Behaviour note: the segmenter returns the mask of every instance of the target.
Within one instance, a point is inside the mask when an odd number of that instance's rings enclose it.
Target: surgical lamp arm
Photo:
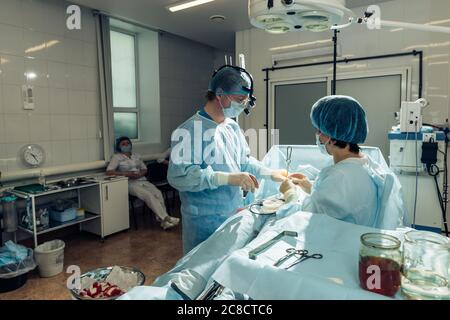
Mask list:
[[[450,28],[448,27],[426,25],[411,23],[392,21],[385,20],[381,20],[380,22],[381,26],[389,27],[393,27],[409,29],[422,31],[433,32],[445,33],[450,34]]]
[[[450,28],[448,27],[436,26],[421,24],[403,22],[384,20],[378,20],[379,26],[382,27],[388,27],[401,28],[421,31],[430,32],[445,33],[450,34]],[[363,18],[350,18],[347,24],[332,26],[331,29],[336,30],[343,29],[352,25],[353,24],[361,24],[374,25],[374,23],[369,20],[370,16]]]

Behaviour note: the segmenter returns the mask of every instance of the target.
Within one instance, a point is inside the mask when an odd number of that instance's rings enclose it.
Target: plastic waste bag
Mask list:
[[[0,279],[8,279],[16,277],[21,275],[27,273],[35,268],[36,266],[33,255],[33,250],[20,245],[16,244],[9,240],[4,246],[0,248]]]

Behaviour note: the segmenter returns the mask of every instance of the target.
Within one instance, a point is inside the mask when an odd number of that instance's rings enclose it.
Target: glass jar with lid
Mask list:
[[[401,243],[400,240],[393,236],[381,233],[369,233],[361,235],[361,242],[359,262],[359,274],[360,284],[363,289],[379,294],[391,297],[395,296],[400,287],[401,281],[401,264],[402,258],[400,250]]]

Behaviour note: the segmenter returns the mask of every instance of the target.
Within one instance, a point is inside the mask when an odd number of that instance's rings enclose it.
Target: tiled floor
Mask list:
[[[181,234],[181,225],[171,230],[163,231],[155,222],[151,222],[147,215],[145,220],[139,215],[138,223],[139,227],[137,231],[133,229],[108,237],[102,244],[97,237],[91,234],[75,232],[63,238],[66,243],[65,256],[65,268],[70,265],[79,265],[82,273],[96,268],[117,265],[136,267],[146,275],[146,285],[151,284],[156,277],[170,270],[182,255]],[[23,287],[12,292],[0,293],[0,300],[21,299],[59,299],[72,299],[66,286],[66,280],[71,275],[63,273],[51,278],[40,278],[37,269],[29,273],[29,279]]]

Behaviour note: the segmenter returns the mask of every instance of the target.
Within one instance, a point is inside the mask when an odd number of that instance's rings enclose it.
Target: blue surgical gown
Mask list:
[[[222,223],[244,205],[243,194],[240,187],[234,186],[219,186],[215,178],[215,172],[226,172],[230,173],[247,172],[252,174],[259,178],[263,167],[256,159],[250,156],[250,150],[243,134],[238,124],[233,120],[227,118],[223,123],[219,124],[208,118],[197,113],[180,126],[172,135],[172,153],[168,173],[168,182],[180,192],[181,204],[184,254],[188,252],[197,245],[208,238]]]
[[[407,224],[407,216],[402,196],[400,183],[392,172],[383,168],[373,161],[369,156],[366,155],[362,158],[349,158],[329,167],[322,169],[312,187],[311,195],[305,198],[301,210],[316,213],[323,213],[344,221],[360,225],[385,229],[393,229]]]

